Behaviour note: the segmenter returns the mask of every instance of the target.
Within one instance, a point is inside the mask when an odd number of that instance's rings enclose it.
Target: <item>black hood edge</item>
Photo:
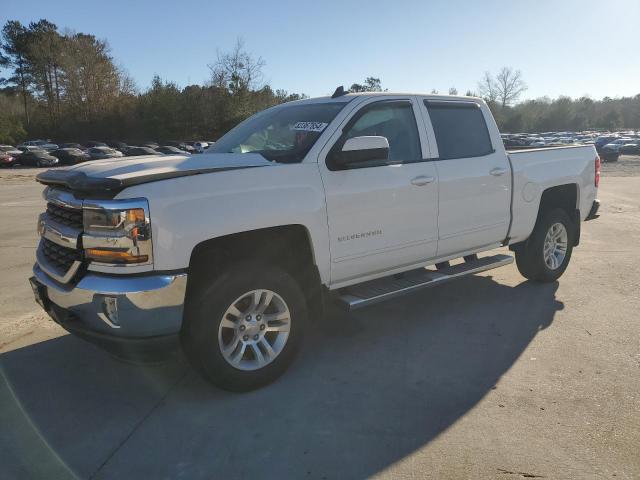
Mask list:
[[[51,169],[37,175],[36,180],[43,185],[54,186],[69,190],[82,196],[91,198],[100,197],[112,198],[127,187],[163,180],[188,176],[233,170],[262,167],[267,165],[256,165],[252,166],[239,166],[217,167],[165,172],[136,176],[125,179],[92,177],[83,172]]]

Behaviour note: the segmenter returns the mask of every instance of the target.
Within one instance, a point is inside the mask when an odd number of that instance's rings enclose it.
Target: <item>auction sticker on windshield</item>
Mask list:
[[[328,123],[318,122],[303,121],[295,123],[291,126],[291,130],[305,131],[314,132],[321,132],[327,127]]]

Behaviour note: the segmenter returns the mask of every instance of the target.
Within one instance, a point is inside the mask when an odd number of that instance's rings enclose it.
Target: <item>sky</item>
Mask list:
[[[231,50],[239,37],[249,52],[265,60],[264,79],[274,88],[315,96],[332,93],[336,86],[361,82],[368,76],[378,77],[389,91],[427,93],[435,89],[444,94],[453,86],[461,93],[477,89],[477,83],[485,71],[496,72],[505,65],[520,70],[528,88],[523,98],[589,95],[593,98],[628,96],[640,93],[640,70],[638,32],[640,28],[640,0],[546,0],[530,1],[508,0],[397,0],[358,2],[328,0],[284,1],[228,1],[66,0],[0,0],[0,23],[15,19],[24,23],[45,18],[57,24],[60,30],[69,29],[93,34],[108,41],[115,61],[131,75],[141,90],[148,88],[154,73],[181,86],[206,83],[210,72],[207,65],[215,61],[218,53]]]

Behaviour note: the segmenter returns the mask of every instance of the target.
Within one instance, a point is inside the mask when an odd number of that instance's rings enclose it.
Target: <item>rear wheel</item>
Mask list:
[[[570,261],[575,237],[575,226],[565,211],[561,209],[555,209],[543,214],[538,220],[530,238],[516,249],[516,262],[518,269],[523,276],[528,279],[541,282],[552,282],[558,279],[565,271]]]
[[[189,298],[182,337],[182,344],[188,358],[207,380],[224,389],[232,391],[248,391],[270,383],[280,376],[292,362],[302,341],[307,314],[304,297],[297,283],[287,272],[276,266],[249,262],[235,265],[215,279],[210,280]]]

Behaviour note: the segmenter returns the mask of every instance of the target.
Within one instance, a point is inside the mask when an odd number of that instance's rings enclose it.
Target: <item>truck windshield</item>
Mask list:
[[[208,150],[207,153],[257,153],[269,160],[280,163],[296,163],[301,161],[317,140],[327,126],[344,106],[347,102],[332,102],[284,106],[264,111],[253,116],[228,132]]]

